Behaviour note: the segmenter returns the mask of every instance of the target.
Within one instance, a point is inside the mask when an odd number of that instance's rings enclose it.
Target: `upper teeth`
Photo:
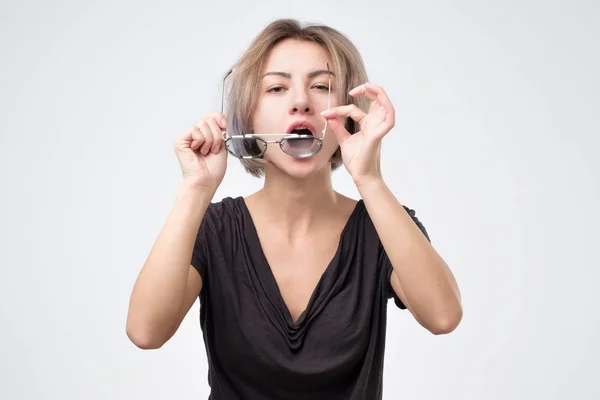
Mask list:
[[[295,130],[299,130],[304,129],[311,130],[307,127],[303,126],[298,126],[293,129]]]

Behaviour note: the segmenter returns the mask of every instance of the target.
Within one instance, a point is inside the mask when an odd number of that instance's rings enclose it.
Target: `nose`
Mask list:
[[[305,90],[296,90],[293,96],[289,112],[293,115],[297,113],[307,113],[309,114],[313,112],[313,109],[308,95]]]

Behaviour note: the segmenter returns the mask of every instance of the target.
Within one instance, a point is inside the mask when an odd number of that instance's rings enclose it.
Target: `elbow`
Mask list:
[[[458,306],[456,311],[447,314],[443,317],[438,319],[428,330],[434,335],[444,335],[452,333],[458,326],[462,320],[463,314],[462,307]]]
[[[153,350],[161,348],[164,344],[164,341],[160,340],[154,335],[150,332],[145,329],[142,329],[133,327],[128,324],[126,328],[126,334],[129,339],[134,345],[140,349],[147,350]]]

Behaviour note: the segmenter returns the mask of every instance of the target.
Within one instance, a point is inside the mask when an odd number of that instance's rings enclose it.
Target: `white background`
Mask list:
[[[275,18],[286,17],[329,24],[347,34],[364,56],[371,81],[385,87],[398,111],[397,125],[384,141],[383,166],[386,181],[402,203],[414,208],[456,276],[464,299],[464,320],[454,334],[434,337],[418,325],[407,312],[390,307],[384,388],[384,399],[598,399],[599,326],[600,316],[598,236],[600,193],[599,135],[600,5],[595,1],[304,1],[300,2],[206,1],[2,1],[0,8],[1,249],[0,258],[0,399],[206,399],[208,394],[207,369],[196,304],[173,339],[157,351],[141,351],[125,335],[126,312],[133,283],[169,212],[180,180],[180,169],[171,146],[175,136],[209,112],[220,109],[220,78],[260,30]],[[216,197],[246,195],[260,188],[262,181],[244,173],[237,160],[230,157],[229,170]],[[344,169],[335,173],[335,188],[346,195],[358,196]]]

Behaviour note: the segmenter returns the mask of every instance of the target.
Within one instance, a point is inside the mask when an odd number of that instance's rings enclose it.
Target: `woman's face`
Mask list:
[[[275,46],[268,57],[259,87],[256,109],[252,117],[253,123],[253,133],[281,133],[281,136],[264,137],[269,140],[280,140],[298,123],[311,128],[313,135],[322,139],[326,120],[319,114],[328,108],[328,99],[329,79],[331,79],[331,88],[330,107],[337,107],[334,74],[327,74],[327,63],[332,68],[328,53],[316,43],[288,39]],[[290,175],[298,178],[305,177],[325,167],[329,168],[329,160],[339,145],[332,132],[328,131],[319,152],[309,158],[297,158],[287,154],[276,144],[269,144],[264,157],[267,162],[266,169],[271,168],[269,164]]]

